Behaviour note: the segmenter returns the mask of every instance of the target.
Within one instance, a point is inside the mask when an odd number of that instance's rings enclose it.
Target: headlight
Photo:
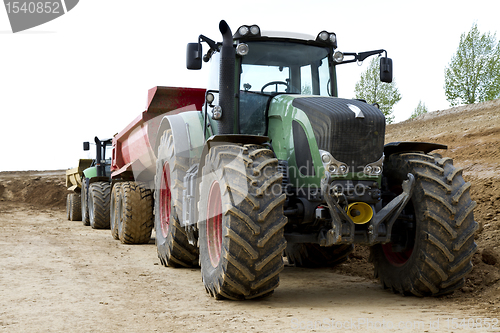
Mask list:
[[[258,25],[250,25],[252,26],[246,25],[242,25],[244,26],[240,26],[234,35],[233,38],[237,39],[243,37],[247,38],[260,37],[261,31]]]
[[[348,168],[347,165],[344,164],[340,165],[339,170],[339,172],[342,174],[346,174],[348,172]]]
[[[364,174],[368,175],[369,176],[379,176],[382,174],[383,170],[383,162],[385,157],[383,154],[382,157],[376,162],[366,165],[363,170]]]
[[[327,164],[332,161],[332,156],[327,152],[326,152],[321,155],[322,161],[322,162]]]
[[[260,32],[260,28],[256,25],[254,25],[250,27],[250,31],[252,35],[258,35]]]
[[[246,26],[242,26],[238,29],[238,33],[242,36],[244,36],[249,32],[249,28]]]
[[[327,172],[333,175],[335,175],[340,176],[338,175],[344,176],[348,173],[349,169],[349,167],[344,163],[336,160],[328,151],[320,150],[319,153],[320,151],[321,160],[326,171]]]
[[[319,38],[324,41],[327,41],[329,37],[329,34],[325,31],[324,31],[319,34]]]
[[[247,44],[243,43],[237,45],[236,50],[237,54],[241,56],[245,56],[249,52],[249,48]]]
[[[331,33],[326,31],[321,31],[317,36],[316,41],[323,42],[327,43],[332,45],[334,49],[337,47],[337,39],[335,33]]]
[[[342,52],[338,51],[336,52],[335,52],[333,57],[335,62],[340,63],[342,62],[344,58],[344,54]]]

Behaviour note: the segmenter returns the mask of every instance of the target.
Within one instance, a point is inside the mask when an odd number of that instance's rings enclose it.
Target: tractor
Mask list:
[[[94,139],[96,150],[96,158],[92,160],[90,166],[83,170],[81,177],[81,218],[84,225],[89,225],[95,229],[110,229],[110,213],[109,209],[110,205],[111,178],[110,177],[111,173],[110,168],[111,158],[106,156],[107,149],[111,147],[112,139],[101,140],[96,136]],[[84,142],[83,147],[84,151],[90,151],[90,142]]]
[[[317,36],[263,31],[256,25],[243,25],[233,34],[226,21],[220,21],[221,43],[200,34],[197,42],[187,44],[186,67],[191,70],[200,70],[204,61],[210,64],[209,84],[204,91],[203,105],[192,110],[185,109],[165,115],[157,126],[158,132],[150,146],[155,153],[156,167],[154,174],[154,224],[158,256],[163,265],[174,267],[200,267],[205,290],[216,299],[242,300],[270,295],[278,285],[285,258],[291,264],[301,267],[322,267],[336,265],[346,260],[356,244],[370,247],[375,273],[384,287],[400,293],[421,296],[446,294],[462,286],[466,275],[472,268],[471,259],[476,249],[474,234],[478,226],[473,217],[474,202],[470,198],[470,183],[463,181],[462,169],[453,167],[453,161],[434,152],[448,148],[442,144],[419,142],[384,143],[386,121],[383,113],[375,106],[363,100],[338,98],[336,67],[380,55],[380,81],[392,83],[392,61],[383,49],[357,53],[344,53],[337,50],[337,35],[323,30]],[[204,54],[202,44],[209,45]],[[128,163],[120,168],[126,172]],[[154,97],[148,99],[152,106]]]

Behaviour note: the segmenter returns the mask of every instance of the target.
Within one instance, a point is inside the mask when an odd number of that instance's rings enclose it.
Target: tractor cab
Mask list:
[[[111,168],[110,170],[111,162],[111,147],[112,139],[101,140],[97,137],[95,137],[94,140],[96,148],[96,152],[95,159],[93,159],[91,166],[83,171],[86,178],[101,177],[105,177],[109,178],[111,174]],[[83,142],[83,151],[90,151],[90,142]]]
[[[370,56],[385,53],[385,57],[381,57],[381,81],[392,82],[392,60],[388,58],[386,50],[377,50],[359,53],[343,53],[337,50],[337,35],[323,30],[316,36],[285,32],[263,31],[256,25],[243,25],[232,35],[225,29],[224,43],[217,43],[200,34],[198,43],[189,43],[187,51],[187,69],[201,69],[202,61],[211,62],[211,71],[207,94],[210,95],[207,107],[212,119],[220,121],[217,128],[222,124],[226,132],[221,134],[236,134],[267,135],[266,116],[271,100],[276,96],[282,94],[307,95],[330,97],[338,97],[337,89],[336,66],[357,61],[361,61]],[[201,42],[206,42],[210,48],[203,58]],[[221,26],[221,31],[227,27]],[[223,88],[219,89],[222,83]]]

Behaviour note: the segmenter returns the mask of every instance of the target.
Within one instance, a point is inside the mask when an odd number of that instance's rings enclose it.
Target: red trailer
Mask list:
[[[111,180],[113,184],[110,199],[110,221],[112,234],[115,239],[119,239],[124,243],[149,243],[153,224],[153,207],[154,203],[153,192],[156,169],[156,148],[159,140],[158,133],[164,116],[179,114],[184,112],[201,110],[205,99],[205,90],[193,88],[162,87],[158,86],[149,90],[146,110],[113,138],[113,148],[111,166]]]
[[[156,152],[154,149],[156,143],[159,126],[164,115],[171,115],[189,111],[201,110],[205,97],[205,89],[188,88],[166,87],[157,86],[149,90],[146,110],[135,119],[126,127],[113,137],[113,148],[111,169],[112,171],[111,179],[152,181],[155,174]]]

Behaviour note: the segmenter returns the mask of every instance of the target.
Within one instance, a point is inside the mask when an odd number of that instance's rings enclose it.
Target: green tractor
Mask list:
[[[400,293],[423,296],[449,293],[463,285],[464,278],[471,269],[471,258],[475,251],[474,234],[478,226],[473,217],[474,202],[470,200],[470,184],[463,181],[460,168],[454,168],[452,160],[431,152],[447,147],[439,144],[418,142],[397,142],[384,145],[385,117],[377,107],[360,100],[338,98],[336,67],[385,53],[380,59],[380,79],[384,82],[392,82],[392,62],[385,49],[351,54],[337,51],[337,36],[324,30],[315,37],[262,31],[257,25],[241,26],[234,35],[224,20],[219,26],[223,42],[216,42],[202,35],[187,47],[187,69],[200,69],[203,61],[211,63],[211,74],[204,109],[165,116],[160,125],[156,146],[158,150],[155,183],[155,226],[158,255],[164,266],[191,267],[200,265],[206,292],[218,299],[249,299],[270,295],[278,285],[285,257],[289,263],[305,267],[333,266],[345,260],[356,244],[370,246],[375,273],[385,287]],[[208,53],[202,53],[202,41],[209,45]]]
[[[91,165],[83,171],[81,182],[81,216],[83,224],[87,226],[89,225],[95,229],[110,229],[110,210],[111,172],[110,170],[111,158],[106,158],[106,152],[111,147],[112,139],[101,140],[96,136],[94,140],[96,148],[96,158],[92,160]],[[84,142],[83,147],[84,151],[90,150],[90,142]]]

